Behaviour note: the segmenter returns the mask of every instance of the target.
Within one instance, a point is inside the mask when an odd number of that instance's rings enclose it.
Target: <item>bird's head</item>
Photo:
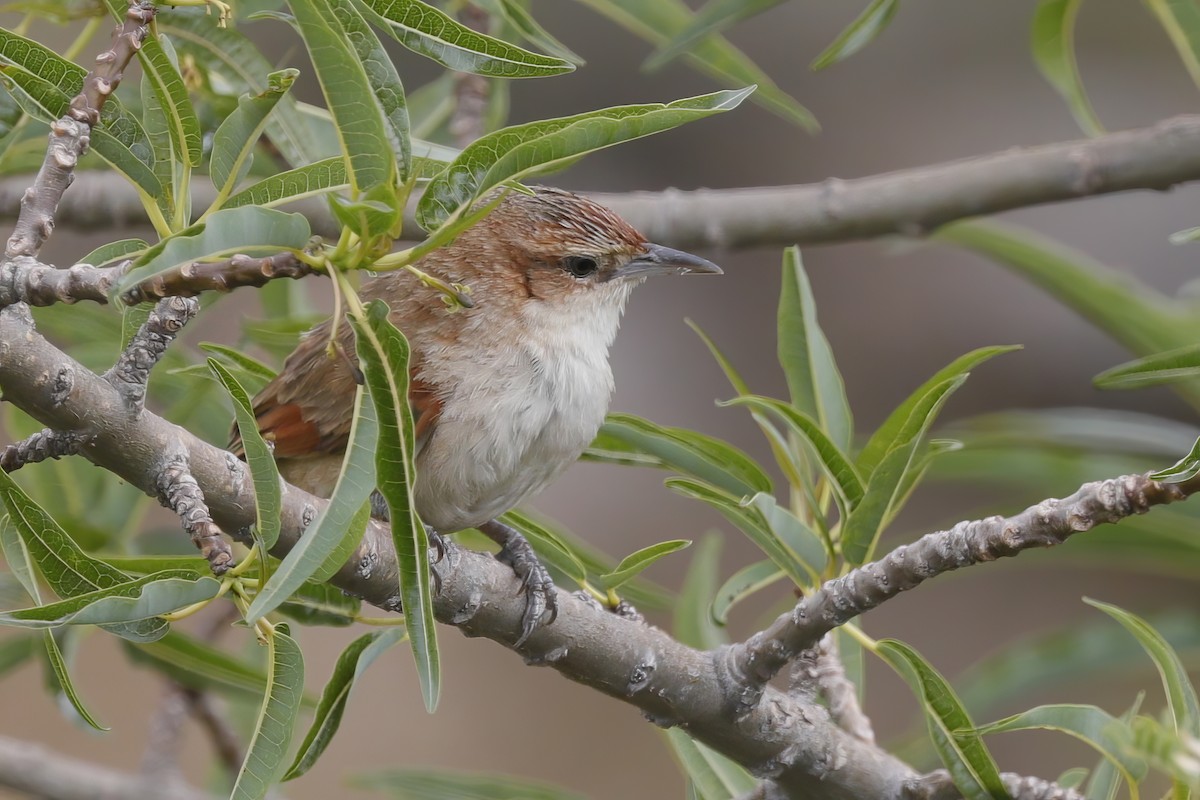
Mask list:
[[[632,287],[655,275],[719,274],[723,271],[710,261],[691,254],[648,242],[636,229],[612,211],[591,200],[566,191],[545,187],[531,187],[532,195],[511,190],[485,218],[440,252],[439,265],[449,279],[471,285],[477,299],[492,290],[512,297],[545,300],[563,298],[623,301]],[[484,204],[495,197],[484,197]]]

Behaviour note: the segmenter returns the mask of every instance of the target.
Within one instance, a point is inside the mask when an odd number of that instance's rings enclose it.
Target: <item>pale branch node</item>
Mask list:
[[[194,298],[172,297],[160,301],[130,341],[114,365],[104,376],[115,387],[124,395],[131,410],[139,411],[143,408],[146,390],[151,370],[165,354],[166,350],[183,326],[194,317],[200,305]]]
[[[981,156],[854,179],[833,178],[817,183],[786,186],[606,194],[584,193],[620,214],[651,240],[683,249],[740,248],[852,241],[890,235],[920,236],[947,222],[1014,209],[1132,190],[1163,190],[1200,179],[1200,114],[1174,117],[1151,126],[1086,139],[1002,151]],[[80,229],[104,229],[145,220],[140,198],[126,180],[112,173],[82,172],[59,208],[58,222]],[[337,234],[324,198],[308,198],[288,205],[309,218],[318,232]],[[16,206],[28,183],[27,177],[0,180],[0,214]],[[203,207],[215,198],[213,186],[198,180],[193,183],[195,203]],[[415,197],[405,213],[404,232],[417,239],[424,236],[414,216]]]
[[[812,691],[823,698],[835,722],[853,736],[867,743],[873,743],[875,739],[870,719],[864,714],[859,703],[855,685],[847,678],[833,632],[822,637],[816,646],[805,650],[795,659],[791,679],[792,690]]]
[[[17,256],[0,261],[0,307],[20,302],[35,306],[48,306],[60,303],[73,303],[84,299],[102,304],[108,303],[108,295],[128,267],[129,261],[115,267],[97,268],[87,264],[79,264],[63,269],[42,263],[29,256]]]
[[[1153,481],[1147,475],[1130,475],[1088,483],[1066,499],[1047,499],[1010,518],[995,516],[980,520],[960,522],[949,530],[927,534],[912,544],[901,545],[878,561],[868,563],[822,585],[764,630],[729,648],[727,659],[732,673],[745,688],[748,700],[753,700],[753,689],[761,687],[798,654],[816,645],[828,632],[897,595],[945,572],[1000,558],[1014,556],[1026,549],[1057,546],[1073,535],[1105,523],[1114,523],[1157,505],[1180,500],[1200,488],[1200,479],[1174,484]]]
[[[93,69],[85,76],[80,94],[71,100],[66,114],[51,125],[46,155],[34,182],[22,193],[18,219],[6,248],[6,258],[11,259],[20,256],[35,258],[53,230],[59,203],[66,189],[71,184],[78,159],[89,149],[91,128],[99,121],[101,109],[120,83],[125,69],[140,48],[156,12],[154,4],[132,0],[123,22],[115,31],[112,48],[97,56]]]
[[[0,736],[0,786],[43,800],[219,800],[215,796],[191,787],[177,780],[165,780],[130,774],[76,759],[33,743]]]
[[[121,300],[129,306],[171,296],[190,297],[206,291],[228,292],[240,287],[260,287],[273,280],[284,278],[298,279],[313,273],[314,269],[291,252],[283,252],[269,256],[256,257],[240,254],[218,261],[194,261],[174,270],[157,275],[142,282],[122,293]]]
[[[201,487],[189,468],[187,456],[180,454],[168,458],[157,470],[157,495],[161,503],[179,516],[184,529],[190,536],[193,543],[208,562],[213,573],[220,576],[233,565],[232,551],[220,528],[213,519]]]
[[[17,443],[7,445],[0,453],[0,471],[13,472],[26,465],[40,462],[49,459],[56,459],[66,456],[78,454],[83,444],[88,441],[88,435],[74,431],[57,431],[46,428]]]
[[[1085,800],[1084,796],[1072,789],[1064,788],[1052,782],[1030,777],[1025,777],[1009,773],[1001,773],[1000,778],[1011,800]],[[958,800],[962,796],[955,787],[947,770],[938,770],[913,780],[905,786],[903,800]]]
[[[782,797],[816,800],[905,800],[921,779],[910,767],[876,745],[861,741],[840,728],[822,705],[804,702],[770,686],[753,685],[737,670],[739,646],[704,652],[685,646],[657,628],[621,618],[563,591],[558,592],[559,617],[516,648],[525,604],[512,571],[487,554],[452,547],[438,565],[442,588],[433,600],[436,618],[470,636],[484,636],[516,650],[531,665],[547,666],[574,681],[639,708],[649,720],[661,726],[676,726],[773,783]],[[153,495],[163,487],[204,487],[214,535],[216,524],[236,532],[254,523],[253,485],[244,463],[148,411],[132,417],[121,394],[106,381],[82,367],[36,332],[28,308],[20,304],[0,310],[0,389],[10,402],[54,429],[80,430],[94,437],[80,451],[85,457]],[[331,584],[378,607],[393,610],[399,573],[388,526],[372,519],[356,552],[331,580]],[[1175,501],[1196,490],[1200,481],[1169,487],[1134,476],[1084,487],[1081,498],[1142,486],[1145,495],[1135,502],[1071,502],[1072,514],[1089,514],[1064,523],[1074,530],[1122,517],[1151,505]],[[272,554],[284,557],[327,502],[285,483],[281,507],[281,532]],[[1032,518],[1020,537],[1063,538],[1057,527],[1062,503],[1049,501],[1042,522]],[[56,388],[47,377],[64,370],[74,375],[72,391],[58,403],[50,402]],[[938,547],[917,544],[897,552],[926,552],[931,568],[947,560]],[[899,563],[914,571],[904,555],[881,564]],[[833,604],[826,586],[820,608]],[[180,454],[164,465],[163,452]],[[828,626],[808,638],[815,644]]]

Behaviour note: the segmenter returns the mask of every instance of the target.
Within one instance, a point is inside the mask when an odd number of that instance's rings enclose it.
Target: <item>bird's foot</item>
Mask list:
[[[520,580],[520,589],[525,595],[526,605],[522,620],[522,633],[514,645],[520,647],[539,626],[552,624],[558,615],[557,590],[549,573],[538,559],[531,545],[517,530],[494,520],[479,526],[479,530],[502,546],[496,557],[500,562],[509,565]],[[548,618],[543,623],[543,617],[548,614]]]
[[[425,528],[429,543],[430,563],[430,572],[432,584],[433,594],[437,595],[441,593],[442,585],[442,579],[437,565],[443,561],[451,545],[449,541],[433,528],[426,524]]]

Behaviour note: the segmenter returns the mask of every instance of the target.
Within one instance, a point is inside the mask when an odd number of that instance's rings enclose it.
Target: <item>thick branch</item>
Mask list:
[[[1099,524],[1114,523],[1155,506],[1181,500],[1200,488],[1200,478],[1179,484],[1159,483],[1144,475],[1131,475],[1089,483],[1065,499],[1047,499],[1010,518],[995,516],[981,520],[960,522],[948,531],[929,533],[910,545],[902,545],[878,561],[869,563],[827,583],[797,604],[793,610],[780,616],[771,626],[731,649],[730,659],[735,672],[743,676],[747,687],[761,687],[800,652],[815,646],[826,633],[899,594],[945,572],[1017,554],[1031,548],[1052,547]]]
[[[36,307],[87,300],[103,304],[108,303],[108,294],[129,266],[128,262],[114,267],[97,268],[87,264],[79,264],[63,269],[42,263],[29,256],[17,256],[0,265],[0,307],[23,301]]]
[[[272,280],[283,278],[297,279],[313,273],[313,269],[290,252],[283,252],[274,255],[258,258],[240,254],[218,261],[197,261],[145,281],[122,293],[121,300],[130,305],[172,296],[191,297],[206,291],[228,292],[243,286],[260,287]]]
[[[1009,796],[1014,800],[1084,800],[1084,796],[1071,789],[1065,789],[1052,782],[1003,772],[1000,777]],[[911,782],[905,787],[904,800],[958,800],[961,796],[946,770],[938,770]]]
[[[1015,148],[978,157],[849,180],[832,178],[817,184],[731,189],[600,194],[589,195],[617,211],[652,240],[683,248],[736,248],[845,241],[892,235],[919,236],[953,220],[1031,206],[1136,189],[1162,190],[1200,179],[1200,115],[1179,116],[1151,126],[1087,139],[1027,148]],[[82,229],[110,227],[144,218],[139,198],[124,180],[109,174],[83,173],[60,208],[59,221]],[[328,211],[320,197],[289,206],[311,217],[317,230],[329,230]],[[10,179],[0,182],[0,210],[16,207],[28,180]],[[203,206],[215,196],[211,187],[198,188],[196,203]],[[410,209],[404,222],[407,235],[420,234]]]

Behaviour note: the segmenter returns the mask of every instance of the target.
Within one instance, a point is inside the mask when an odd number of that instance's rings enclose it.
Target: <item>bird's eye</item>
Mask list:
[[[575,276],[581,278],[594,274],[598,270],[598,265],[595,259],[585,256],[569,256],[563,259],[562,264],[563,269]]]

